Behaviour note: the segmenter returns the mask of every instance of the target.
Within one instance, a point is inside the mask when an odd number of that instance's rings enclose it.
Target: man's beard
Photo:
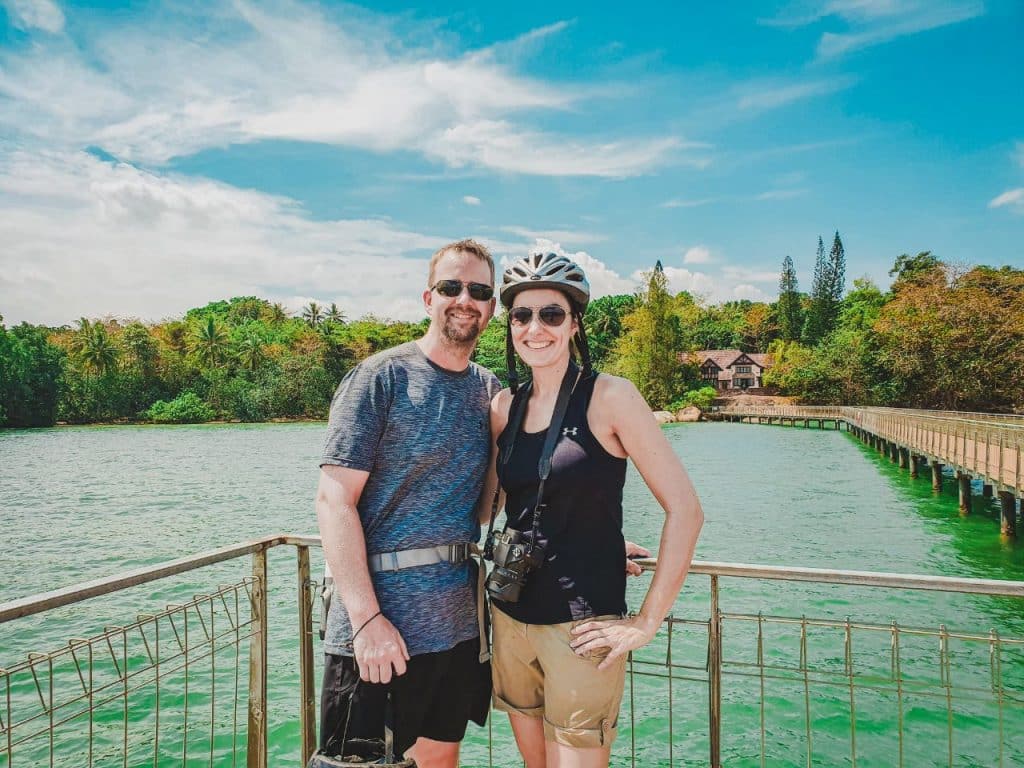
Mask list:
[[[453,321],[451,317],[446,315],[441,327],[441,336],[450,343],[456,346],[473,346],[480,334],[481,330],[478,322],[474,321],[471,325],[464,327],[457,326]]]

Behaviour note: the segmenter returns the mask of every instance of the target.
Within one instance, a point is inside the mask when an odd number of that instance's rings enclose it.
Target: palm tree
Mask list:
[[[320,324],[324,318],[323,309],[316,301],[310,301],[302,310],[302,316],[310,326],[314,328]]]
[[[326,313],[324,318],[326,321],[338,324],[343,324],[346,319],[344,312],[339,309],[336,303],[332,302],[329,309]]]
[[[101,376],[115,367],[118,359],[118,349],[109,335],[106,327],[101,323],[91,323],[83,317],[80,323],[80,329],[76,342],[78,357],[85,368]]]
[[[245,368],[252,372],[256,371],[266,358],[264,341],[259,334],[255,332],[251,332],[240,341],[236,348],[236,353],[239,360]]]
[[[200,361],[210,367],[217,367],[222,361],[228,345],[228,335],[212,316],[208,316],[203,323],[193,328],[190,338],[190,350]]]
[[[275,302],[270,307],[268,313],[270,323],[282,323],[288,318],[289,313],[286,307],[281,302]]]

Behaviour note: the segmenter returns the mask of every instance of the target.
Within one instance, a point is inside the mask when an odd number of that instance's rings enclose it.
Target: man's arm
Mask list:
[[[398,631],[384,615],[378,615],[380,608],[368,570],[365,539],[357,505],[368,477],[369,472],[333,465],[323,465],[321,471],[315,506],[326,559],[335,583],[337,593],[348,613],[354,631],[361,629],[353,644],[353,652],[362,680],[373,683],[388,683],[394,675],[404,674],[409,656],[404,640]]]

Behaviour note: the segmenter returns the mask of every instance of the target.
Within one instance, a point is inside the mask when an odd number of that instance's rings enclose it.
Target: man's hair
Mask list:
[[[437,262],[442,258],[445,253],[451,251],[468,253],[483,261],[490,269],[492,286],[494,282],[495,270],[493,257],[485,245],[473,239],[464,239],[444,246],[433,254],[430,261],[428,275],[428,286],[434,285],[434,274]]]

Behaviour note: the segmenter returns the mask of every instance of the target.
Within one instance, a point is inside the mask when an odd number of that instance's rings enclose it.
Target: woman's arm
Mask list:
[[[638,615],[625,620],[609,622],[587,622],[574,630],[573,646],[577,653],[584,654],[595,649],[607,647],[611,650],[600,668],[608,666],[612,660],[650,641],[677,597],[687,575],[703,520],[703,512],[695,490],[684,467],[657,423],[648,405],[632,383],[618,377],[600,377],[606,379],[601,389],[595,389],[597,413],[610,427],[612,433],[636,467],[665,513],[655,574]]]

